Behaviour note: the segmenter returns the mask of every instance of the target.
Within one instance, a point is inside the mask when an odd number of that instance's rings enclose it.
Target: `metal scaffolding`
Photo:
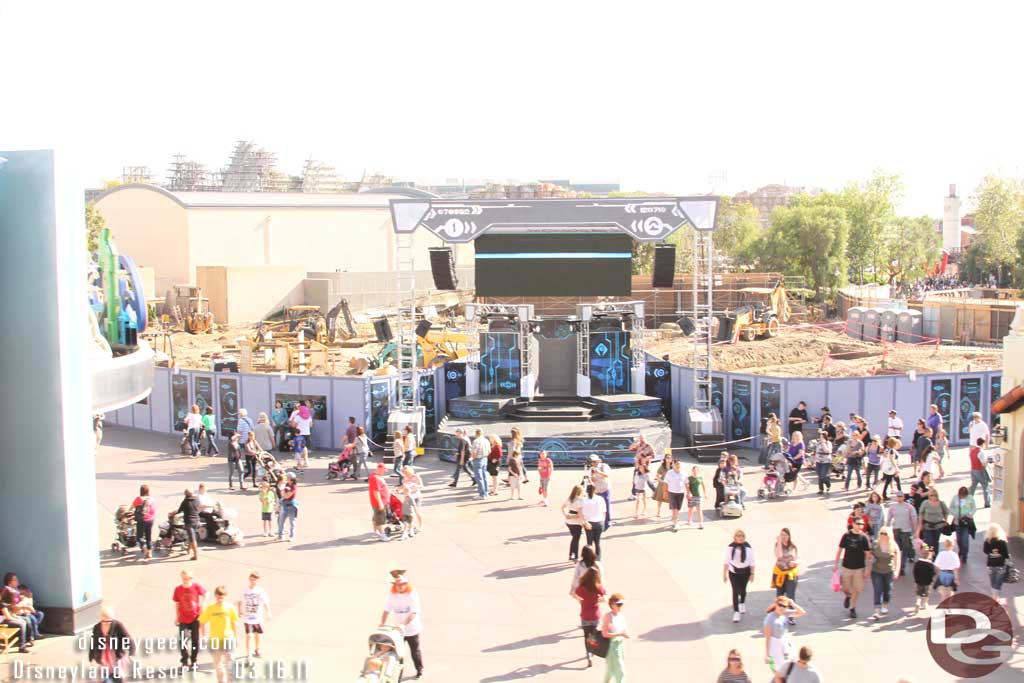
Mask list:
[[[396,311],[398,358],[397,404],[398,410],[412,412],[418,405],[417,355],[418,345],[416,331],[417,318],[416,311],[415,271],[413,257],[413,236],[409,233],[400,233],[396,235],[395,250],[396,289],[397,299]]]
[[[703,411],[709,411],[712,406],[712,332],[713,310],[713,242],[712,231],[695,230],[693,245],[693,292],[692,303],[695,328],[693,335],[693,359],[694,407]]]

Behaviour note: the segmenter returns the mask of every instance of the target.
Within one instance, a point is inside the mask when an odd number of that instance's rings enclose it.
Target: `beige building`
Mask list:
[[[379,193],[339,194],[283,193],[172,192],[148,183],[118,186],[100,195],[94,204],[111,229],[120,251],[131,256],[138,265],[152,267],[155,275],[155,291],[146,295],[161,296],[174,284],[198,283],[197,268],[201,266],[244,267],[267,266],[295,266],[308,271],[377,272],[394,270],[394,236],[388,201],[404,195]],[[441,241],[423,229],[415,233],[415,260],[417,269],[429,267],[427,247],[442,246]],[[471,247],[464,247],[466,254],[457,254],[459,263],[471,263]]]
[[[1000,413],[1000,420],[1004,435],[999,461],[993,466],[993,497],[992,520],[1002,525],[1010,535],[1024,535],[1024,305],[1020,305],[1010,327],[1010,334],[1004,338],[1004,350],[1002,384],[1003,395],[993,403],[993,413]]]

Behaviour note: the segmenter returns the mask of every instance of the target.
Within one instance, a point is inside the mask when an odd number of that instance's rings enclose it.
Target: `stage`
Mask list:
[[[636,436],[643,434],[652,445],[659,460],[671,440],[671,430],[661,411],[661,401],[656,398],[632,394],[584,397],[560,396],[538,397],[532,400],[511,396],[479,395],[449,399],[449,412],[437,429],[437,442],[443,460],[453,461],[455,430],[460,427],[465,428],[471,438],[476,429],[482,429],[485,435],[498,434],[506,445],[513,427],[519,428],[524,438],[524,462],[535,463],[539,450],[546,450],[556,464],[582,464],[591,453],[599,453],[607,463],[625,465],[632,464],[634,455],[629,448]]]

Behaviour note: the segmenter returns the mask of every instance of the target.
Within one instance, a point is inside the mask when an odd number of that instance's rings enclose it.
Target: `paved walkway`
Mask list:
[[[557,507],[578,475],[577,469],[555,471],[553,508],[538,507],[534,480],[523,488],[526,501],[508,501],[506,495],[477,502],[466,480],[456,491],[447,487],[450,466],[427,455],[419,461],[426,483],[425,532],[408,542],[380,543],[370,539],[366,484],[325,482],[326,459],[315,459],[301,486],[298,539],[291,544],[261,537],[256,494],[227,491],[224,459],[180,458],[175,438],[111,428],[97,463],[104,594],[135,637],[174,636],[171,592],[186,565],[208,590],[225,583],[236,600],[251,569],[259,568],[273,604],[263,661],[282,660],[291,675],[295,662],[304,662],[311,682],[355,680],[364,657],[366,636],[377,624],[393,567],[406,568],[424,603],[426,680],[487,683],[533,678],[549,681],[600,681],[604,662],[586,671],[576,603],[567,596],[572,566],[566,562],[568,538]],[[811,490],[784,501],[750,502],[745,517],[667,533],[665,522],[632,519],[632,503],[627,503],[629,470],[614,471],[614,516],[620,521],[603,537],[606,588],[624,593],[632,638],[625,646],[630,680],[715,680],[730,647],[740,648],[753,681],[768,681],[760,616],[774,595],[767,574],[774,539],[782,525],[791,528],[805,567],[796,599],[810,614],[799,621],[794,642],[811,645],[825,681],[953,680],[931,661],[925,639],[926,621],[909,617],[913,588],[905,578],[896,585],[893,614],[880,623],[871,622],[870,592],[861,598],[858,622],[850,620],[829,587],[832,561],[850,504],[863,496],[838,493],[823,501]],[[182,489],[204,480],[224,503],[238,508],[247,539],[245,547],[205,547],[198,563],[178,554],[146,564],[110,552],[113,510],[136,495],[139,483],[149,483],[163,513],[180,501]],[[762,567],[748,599],[751,610],[742,623],[733,625],[728,586],[721,579],[723,551],[736,527],[744,528]],[[27,660],[35,664],[72,664],[83,660],[69,637],[43,640]],[[966,480],[966,452],[953,452],[953,473],[939,485],[944,501]],[[969,588],[987,589],[979,538],[963,577]],[[1021,680],[1024,660],[1018,649],[1016,660],[986,680]],[[1007,586],[1018,635],[1022,616],[1022,588]],[[143,659],[146,665],[171,666],[178,660],[175,653],[157,653]],[[753,494],[761,474],[748,466],[747,487]],[[988,511],[979,511],[979,528],[988,524]],[[210,673],[199,673],[196,680],[212,680]]]

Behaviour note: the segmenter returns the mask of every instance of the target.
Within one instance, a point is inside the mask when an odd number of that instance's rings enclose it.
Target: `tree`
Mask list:
[[[758,259],[758,245],[764,231],[758,220],[759,213],[751,203],[742,201],[736,203],[729,196],[723,196],[720,201],[717,222],[718,226],[714,235],[714,243],[717,251],[728,257],[737,265],[753,265]]]
[[[926,216],[914,217],[899,217],[885,229],[883,253],[888,263],[898,262],[899,279],[904,282],[911,281],[922,276],[940,260],[941,239],[934,227],[933,220]]]
[[[93,203],[87,203],[85,207],[85,220],[87,232],[87,248],[89,252],[93,252],[97,250],[100,235],[105,227],[105,218],[95,208]]]
[[[1024,268],[1021,264],[1020,246],[1024,243],[1024,180],[986,177],[978,188],[974,200],[977,207],[974,214],[977,233],[973,245],[976,249],[977,266],[997,272],[1001,282],[1008,278],[1015,280],[1017,284],[1024,285]]]
[[[848,266],[847,255],[850,224],[839,197],[831,193],[824,193],[813,197],[806,195],[797,196],[789,206],[776,208],[771,215],[771,226],[760,243],[763,264],[769,268],[791,275],[804,276],[815,291],[815,298],[821,301],[823,291],[835,289],[845,284]]]
[[[876,170],[871,179],[864,183],[850,183],[838,196],[839,202],[846,212],[850,228],[846,251],[851,270],[863,281],[866,277],[877,280],[879,275],[887,273],[884,250],[879,248],[882,244],[887,228],[895,222],[895,205],[902,194],[902,187],[898,176],[885,174]]]

